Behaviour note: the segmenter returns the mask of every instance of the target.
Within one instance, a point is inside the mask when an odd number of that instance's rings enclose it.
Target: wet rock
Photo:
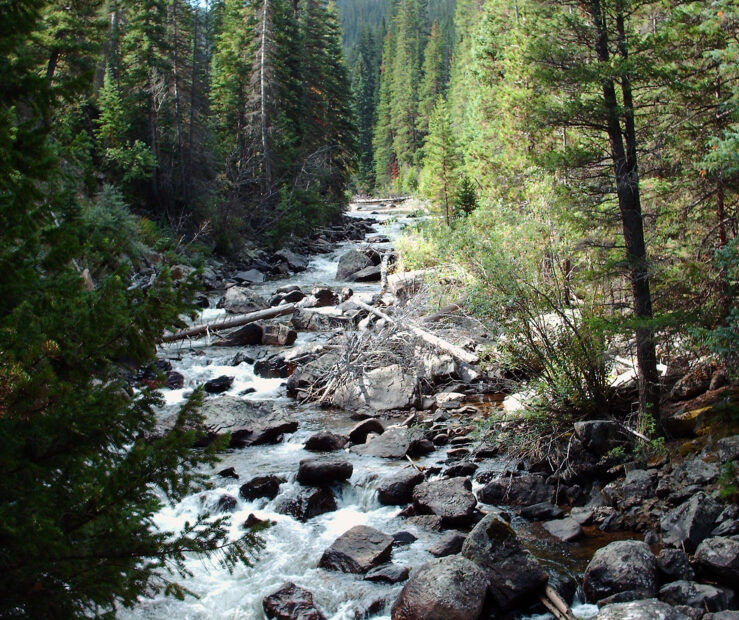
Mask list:
[[[267,618],[271,620],[326,620],[325,615],[315,606],[311,592],[288,581],[276,591],[263,599],[263,609]]]
[[[584,574],[583,588],[589,601],[597,602],[615,594],[631,591],[638,592],[641,598],[650,598],[655,596],[657,591],[657,574],[656,559],[645,542],[630,540],[614,542],[596,551]]]
[[[274,525],[276,523],[273,521],[258,518],[251,512],[241,526],[245,529],[254,529],[256,528],[263,529],[263,527]]]
[[[197,294],[195,297],[195,303],[199,308],[206,309],[210,307],[210,301],[206,294]]]
[[[385,429],[382,423],[377,418],[368,418],[355,425],[350,431],[348,435],[350,441],[354,444],[364,444],[367,440],[367,436],[371,433],[381,435],[384,433]]]
[[[222,393],[228,390],[233,383],[234,377],[223,375],[208,381],[204,385],[204,389],[207,393],[216,394]]]
[[[649,599],[631,602],[610,604],[601,608],[595,620],[690,620],[690,617],[669,605],[656,599]]]
[[[350,462],[331,458],[313,458],[311,459],[305,459],[300,461],[297,477],[298,482],[305,485],[312,486],[318,486],[329,483],[345,481],[351,477],[353,470],[353,466]]]
[[[518,476],[498,478],[489,482],[479,491],[478,496],[481,502],[496,505],[518,505],[523,506],[552,501],[554,493],[554,488],[548,484],[543,476],[535,475]]]
[[[664,549],[656,556],[657,568],[660,576],[663,582],[667,582],[677,580],[692,580],[695,575],[693,570],[689,563],[689,557],[684,551],[676,549]]]
[[[231,512],[235,510],[238,504],[238,500],[233,496],[229,494],[222,494],[219,498],[216,504],[216,512],[220,513],[227,512]]]
[[[571,518],[564,518],[545,522],[541,525],[550,535],[564,542],[567,542],[575,540],[583,535],[583,530],[579,523]]]
[[[249,269],[251,270],[235,272],[233,278],[236,282],[250,284],[258,284],[264,282],[266,278],[265,274],[261,272],[256,269]]]
[[[575,520],[581,525],[587,525],[591,523],[593,519],[594,515],[594,509],[587,507],[574,507],[571,511],[569,516]]]
[[[252,501],[258,498],[265,497],[269,499],[273,499],[278,495],[280,486],[283,480],[273,475],[259,476],[252,479],[240,487],[239,493],[241,497],[248,501]]]
[[[726,610],[734,605],[734,594],[728,589],[707,584],[702,584],[691,581],[681,580],[664,585],[659,591],[659,599],[673,606],[684,605],[700,610],[713,612]]]
[[[371,259],[365,254],[357,250],[350,250],[340,257],[337,268],[336,276],[336,280],[343,281],[349,281],[352,275],[368,267],[374,266]]]
[[[180,372],[173,371],[168,374],[166,380],[166,387],[173,390],[180,389],[184,387],[185,378]]]
[[[430,531],[439,532],[442,528],[442,517],[435,515],[417,515],[408,517],[407,522],[420,528]]]
[[[470,454],[470,450],[465,447],[460,447],[448,450],[447,450],[446,454],[449,461],[454,460],[463,459],[467,458]]]
[[[519,510],[520,516],[533,521],[540,521],[550,519],[557,519],[563,515],[563,511],[557,506],[549,502],[543,502],[527,506]]]
[[[411,533],[406,531],[400,531],[393,534],[394,546],[402,546],[411,544],[417,540],[417,537]]]
[[[424,474],[413,469],[404,469],[381,481],[378,487],[378,498],[380,502],[385,505],[402,505],[411,502],[413,490],[416,486],[424,481]]]
[[[434,555],[436,557],[445,557],[451,555],[460,553],[466,537],[458,532],[454,531],[449,531],[441,536],[428,550],[430,554]]]
[[[366,372],[361,378],[336,391],[333,397],[333,401],[336,406],[348,409],[357,409],[365,405],[377,411],[382,411],[409,408],[415,400],[416,390],[416,378],[399,365],[395,364],[383,368],[379,368]]]
[[[379,266],[371,265],[355,272],[344,279],[351,282],[376,282],[380,280],[381,276],[381,269]]]
[[[443,558],[434,559],[420,567],[406,584],[392,607],[391,620],[476,620],[481,616],[487,583],[484,572],[472,562],[460,556],[451,556]]]
[[[272,256],[278,261],[281,261],[287,264],[290,269],[295,272],[301,272],[306,270],[309,262],[309,259],[290,250],[286,249],[281,249]]]
[[[323,554],[319,563],[322,568],[350,573],[365,573],[390,559],[393,542],[392,537],[368,526],[360,525],[352,528],[340,536]]]
[[[294,397],[301,391],[313,387],[318,387],[325,384],[325,378],[329,371],[339,360],[338,354],[329,352],[317,358],[298,367],[290,376],[287,381],[287,394]]]
[[[627,438],[624,434],[622,426],[610,420],[590,420],[575,423],[574,428],[576,435],[587,449],[598,456],[602,456],[606,454],[611,450],[619,445],[623,444]]]
[[[249,346],[261,344],[263,331],[262,324],[257,322],[253,322],[243,326],[225,335],[214,343],[215,346],[227,346],[231,347],[242,346]]]
[[[217,307],[224,309],[230,314],[244,314],[268,308],[266,301],[248,288],[237,286],[232,286],[227,290],[222,298],[218,302]]]
[[[305,450],[317,452],[328,452],[340,450],[349,442],[349,437],[328,431],[320,431],[307,439],[304,445]]]
[[[408,456],[415,458],[427,455],[435,450],[435,446],[429,439],[422,438],[411,439],[407,452]]]
[[[339,296],[331,289],[323,287],[319,287],[312,289],[311,294],[300,303],[301,307],[306,308],[320,308],[332,306],[336,306],[339,302]]]
[[[243,363],[252,364],[254,363],[254,359],[243,353],[239,351],[232,359],[229,363],[229,366],[236,367]]]
[[[705,538],[709,536],[715,525],[716,520],[721,512],[721,507],[718,502],[703,492],[699,492],[681,505],[670,511],[661,519],[661,526],[663,543],[670,546],[683,547],[689,551],[694,550]]]
[[[372,438],[364,444],[352,446],[351,450],[356,453],[367,456],[372,456],[384,458],[404,458],[410,445],[410,438],[407,429],[400,427],[391,427],[385,431],[382,435]]]
[[[473,529],[467,537],[462,548],[462,555],[476,563],[483,570],[488,581],[488,592],[491,600],[498,609],[505,610],[512,608],[520,601],[526,600],[547,583],[548,577],[546,572],[522,545],[508,523],[497,514],[491,513],[484,517]]]
[[[295,364],[287,361],[283,355],[273,355],[259,360],[254,363],[254,373],[258,376],[264,378],[288,378],[295,368]]]
[[[266,324],[263,326],[262,345],[277,346],[291,346],[297,340],[297,332],[286,325],[281,323],[275,323],[271,324]]]
[[[701,573],[705,573],[720,582],[731,587],[736,587],[739,582],[739,541],[734,538],[722,537],[715,537],[707,539],[700,543],[695,553],[695,561],[699,568]]]
[[[444,525],[450,526],[469,523],[472,519],[477,502],[471,491],[471,483],[467,478],[459,477],[455,478],[434,480],[423,483],[415,487],[413,491],[413,500],[416,511],[420,514],[433,514],[442,518]]]
[[[452,478],[450,477],[472,476],[478,468],[477,464],[467,461],[458,463],[447,468],[443,473],[443,477]]]
[[[236,479],[240,479],[238,474],[233,467],[228,467],[216,473],[220,477]]]
[[[337,509],[337,505],[334,497],[329,488],[323,487],[306,489],[280,499],[276,509],[278,513],[292,516],[297,519],[304,522],[311,518]]]
[[[408,567],[398,565],[391,563],[383,565],[371,570],[365,575],[364,580],[368,581],[390,583],[392,584],[399,583],[408,579],[409,571]]]

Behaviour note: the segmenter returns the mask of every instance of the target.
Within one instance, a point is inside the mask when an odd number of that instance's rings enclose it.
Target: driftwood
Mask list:
[[[444,307],[433,313],[425,315],[420,318],[421,322],[434,322],[448,315],[452,314],[461,310],[466,302],[466,297]]]
[[[203,324],[191,327],[172,334],[165,334],[163,338],[163,342],[171,342],[202,335],[212,332],[220,331],[240,326],[260,320],[273,318],[285,315],[290,314],[294,311],[296,304],[286,304],[270,308],[215,321],[211,323]]]
[[[409,330],[427,343],[447,353],[460,360],[469,364],[475,364],[479,362],[478,356],[436,336],[427,331],[415,326],[409,326]],[[393,325],[398,325],[393,319],[386,314],[367,304],[358,300],[354,299],[353,303]]]
[[[547,585],[545,589],[544,594],[540,596],[540,600],[544,606],[548,609],[557,620],[575,620],[575,617],[567,604],[551,586]]]

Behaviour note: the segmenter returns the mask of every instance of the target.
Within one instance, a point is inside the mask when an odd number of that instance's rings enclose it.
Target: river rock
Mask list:
[[[334,542],[322,555],[319,564],[322,568],[350,573],[365,573],[390,559],[393,542],[392,537],[369,526],[360,525],[352,528],[337,538]]]
[[[242,346],[249,346],[261,344],[263,332],[262,324],[258,322],[253,322],[228,333],[220,339],[214,342],[214,346],[227,346],[231,347]]]
[[[715,525],[716,520],[721,512],[721,505],[711,497],[703,492],[699,492],[684,503],[665,514],[661,521],[661,526],[663,543],[669,546],[684,547],[688,551],[694,550],[703,540],[709,536]]]
[[[659,599],[673,606],[684,605],[700,610],[713,612],[726,610],[734,605],[734,596],[733,592],[725,588],[685,580],[681,580],[664,585],[659,591]]]
[[[348,443],[349,439],[347,436],[327,431],[320,431],[307,439],[304,445],[305,450],[317,452],[330,452],[340,450]]]
[[[307,268],[309,263],[309,259],[290,250],[286,249],[281,249],[273,254],[274,258],[286,262],[289,268],[295,272],[305,271]]]
[[[222,494],[219,498],[216,504],[216,512],[220,513],[227,512],[231,512],[235,510],[238,504],[237,498],[232,495],[228,494]]]
[[[263,610],[268,619],[281,620],[326,620],[325,615],[315,607],[312,592],[298,586],[291,582],[287,582],[276,591],[263,599]]]
[[[268,308],[266,301],[248,288],[237,286],[232,286],[227,290],[222,298],[218,302],[217,307],[224,309],[230,314],[244,314]]]
[[[167,388],[175,390],[180,389],[184,387],[185,380],[184,375],[176,371],[172,371],[167,374],[166,380],[165,384]]]
[[[400,531],[393,534],[394,546],[402,546],[409,545],[415,542],[418,538],[413,534],[407,531]]]
[[[318,486],[329,483],[345,481],[351,477],[353,470],[353,465],[347,461],[330,458],[320,458],[305,459],[300,461],[297,479],[299,483],[309,486]]]
[[[442,475],[447,478],[463,476],[472,476],[478,468],[478,465],[469,461],[465,461],[452,465],[443,471]]]
[[[379,266],[371,265],[353,273],[344,279],[351,282],[372,282],[379,281],[381,277],[381,269]]]
[[[408,523],[425,530],[436,532],[440,532],[442,530],[443,520],[439,515],[427,514],[425,515],[415,515],[407,518]]]
[[[718,458],[721,463],[727,463],[735,460],[739,460],[739,435],[733,435],[735,436],[725,437],[718,441],[716,445]]]
[[[387,563],[371,570],[365,575],[364,580],[369,581],[390,583],[392,584],[399,583],[408,579],[409,571],[408,567],[398,565],[391,563]]]
[[[488,581],[488,592],[492,601],[497,608],[504,610],[512,608],[520,601],[528,600],[548,582],[548,576],[546,572],[526,549],[522,546],[515,533],[507,522],[496,513],[492,513],[485,516],[473,529],[467,537],[462,548],[462,555],[471,560],[483,569]]]
[[[548,521],[543,523],[542,526],[550,535],[564,542],[567,542],[575,540],[583,535],[583,530],[578,522],[571,518],[566,518]]]
[[[657,568],[663,582],[667,582],[677,580],[692,580],[695,575],[694,571],[690,565],[688,555],[684,551],[677,549],[662,549],[660,553],[656,556]]]
[[[424,481],[424,474],[414,469],[404,469],[381,481],[378,487],[378,498],[380,502],[385,505],[401,505],[406,504],[412,501],[413,490],[416,486]]]
[[[549,519],[557,519],[563,515],[563,511],[557,506],[549,502],[543,502],[524,507],[518,511],[521,517],[534,521],[541,521]]]
[[[323,487],[318,487],[299,491],[278,500],[276,510],[278,513],[292,516],[297,519],[304,522],[311,518],[337,509],[337,505],[334,497],[330,489]]]
[[[339,355],[334,352],[328,352],[313,360],[297,367],[287,380],[287,394],[294,397],[297,396],[299,391],[323,385],[325,385],[326,377],[329,372],[335,364],[339,362]]]
[[[417,384],[415,376],[404,369],[399,365],[395,364],[389,366],[368,371],[361,378],[349,383],[334,393],[332,402],[339,407],[352,410],[367,406],[377,411],[382,411],[409,408],[415,401]]]
[[[523,506],[552,501],[554,494],[554,488],[546,482],[544,476],[534,475],[522,475],[524,476],[503,477],[492,480],[479,491],[478,496],[481,502],[496,505],[516,505]]]
[[[254,374],[263,378],[285,378],[289,377],[296,367],[296,363],[286,361],[285,356],[280,354],[276,354],[255,361],[254,366]]]
[[[265,497],[269,499],[273,499],[278,495],[280,486],[283,480],[273,475],[259,476],[252,479],[240,487],[239,493],[246,501],[252,501],[258,498]]]
[[[651,598],[657,594],[657,573],[656,560],[648,545],[640,541],[624,540],[614,542],[596,551],[584,574],[583,587],[588,600],[597,602],[618,593],[629,592],[638,592],[640,598]]]
[[[240,271],[234,274],[233,279],[240,283],[253,284],[257,284],[261,283],[265,281],[265,274],[261,272],[256,269],[252,269],[245,271]]]
[[[471,561],[458,555],[430,560],[416,570],[399,595],[392,608],[391,620],[477,620],[482,612],[487,582],[484,572]]]
[[[297,332],[286,325],[281,323],[275,323],[271,324],[264,324],[262,331],[262,345],[279,346],[290,346],[295,343],[297,336]]]
[[[458,532],[454,531],[449,531],[444,534],[428,549],[429,553],[437,557],[445,557],[451,555],[460,553],[466,537]]]
[[[367,456],[372,456],[384,458],[404,458],[410,445],[410,437],[407,429],[400,427],[390,427],[383,434],[373,438],[363,444],[352,446],[351,450],[356,453]]]
[[[350,441],[354,444],[364,444],[367,440],[367,436],[371,433],[378,435],[382,435],[385,430],[384,426],[381,421],[375,418],[368,418],[357,423],[350,431],[348,435]]]
[[[204,384],[204,390],[208,393],[213,394],[217,394],[225,392],[233,385],[234,377],[223,375],[208,381]]]
[[[726,585],[736,588],[739,583],[739,539],[726,537],[712,537],[701,542],[695,553],[695,560],[701,572],[706,574]]]
[[[357,250],[350,250],[340,257],[336,274],[336,280],[343,281],[349,281],[352,275],[364,269],[373,265],[371,259],[365,254]]]
[[[433,480],[420,484],[413,489],[413,500],[416,511],[420,514],[434,514],[442,518],[445,525],[455,525],[469,523],[472,518],[477,502],[471,491],[471,483],[468,478],[458,477],[456,478]]]
[[[595,620],[689,620],[691,618],[668,604],[654,599],[649,599],[630,602],[609,604],[601,608]]]
[[[575,433],[577,437],[589,451],[598,456],[606,455],[609,451],[625,442],[626,437],[622,426],[611,420],[592,420],[576,422],[574,426]]]

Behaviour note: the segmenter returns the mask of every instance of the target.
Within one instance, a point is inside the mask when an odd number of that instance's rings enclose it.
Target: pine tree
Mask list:
[[[390,65],[390,59],[394,57],[395,47],[395,39],[393,34],[390,30],[386,35],[383,46],[376,120],[373,135],[373,152],[375,180],[376,184],[381,187],[387,187],[394,179],[393,169],[396,161],[393,149],[394,136],[392,123],[391,98],[393,76]]]
[[[425,47],[422,71],[423,76],[419,89],[417,130],[423,138],[428,132],[428,125],[439,95],[443,94],[445,87],[445,74],[444,41],[442,32],[438,22],[433,22],[429,39]]]

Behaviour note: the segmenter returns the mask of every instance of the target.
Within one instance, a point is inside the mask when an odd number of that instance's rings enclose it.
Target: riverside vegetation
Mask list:
[[[194,559],[211,558],[216,570],[239,575],[260,562],[284,524],[305,523],[319,539],[338,503],[369,489],[371,525],[404,528],[394,533],[363,525],[345,529],[311,566],[341,599],[291,583],[269,587],[245,613],[269,617],[504,618],[547,610],[558,619],[580,614],[603,618],[735,618],[739,605],[738,418],[737,365],[739,335],[737,213],[739,202],[739,12],[731,0],[665,2],[628,0],[351,3],[153,0],[7,1],[0,26],[0,426],[3,504],[0,508],[0,617],[139,616],[144,601],[201,596]],[[227,355],[235,368],[278,381],[273,392],[257,399],[228,373],[201,380],[181,362]],[[301,450],[342,453],[284,463],[276,475],[255,471],[248,460],[300,439]],[[217,300],[219,317],[181,351],[161,342],[181,339],[190,321]],[[415,198],[354,202],[370,219],[342,215],[350,192]],[[399,238],[388,238],[373,226],[399,217],[407,225]],[[169,532],[159,517],[172,508],[189,516]],[[304,273],[311,291],[271,281]],[[213,490],[247,473],[251,479],[234,493]],[[236,454],[247,455],[241,472],[218,465]],[[301,435],[316,417],[331,422],[308,438]],[[220,314],[235,314],[238,326],[221,333]],[[316,255],[331,257],[329,278]],[[364,575],[347,587],[342,575]]]

